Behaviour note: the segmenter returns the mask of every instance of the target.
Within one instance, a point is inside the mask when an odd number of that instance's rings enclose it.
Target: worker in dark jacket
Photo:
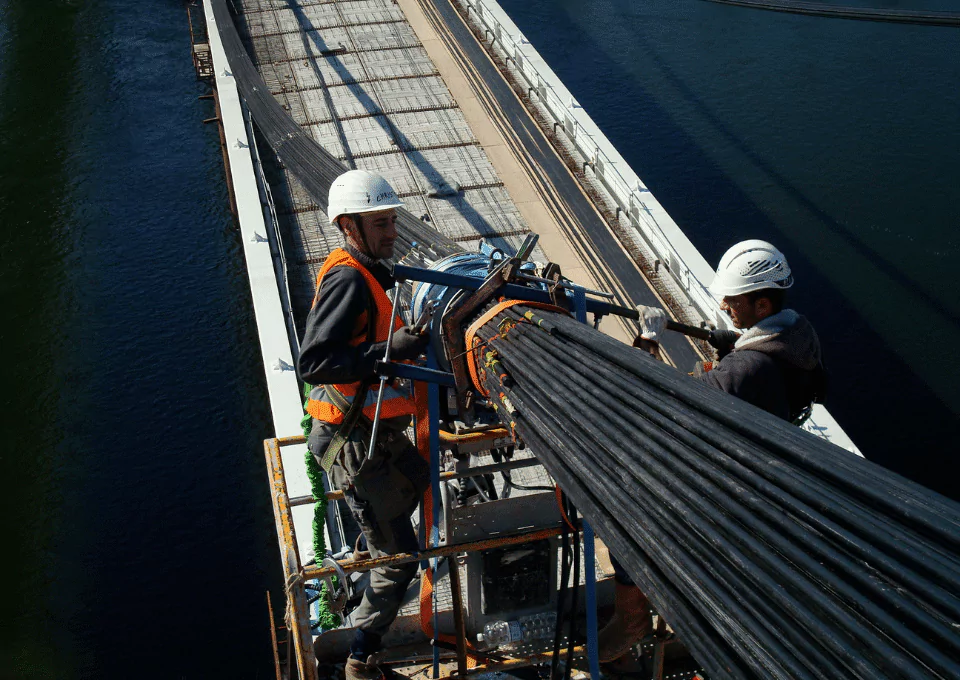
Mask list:
[[[709,290],[722,298],[720,308],[729,315],[734,326],[744,332],[714,331],[711,341],[717,349],[719,360],[707,366],[701,365],[695,375],[702,381],[787,420],[795,421],[813,401],[822,397],[825,380],[818,337],[808,320],[792,310],[783,308],[785,291],[793,285],[791,270],[783,254],[768,242],[749,239],[730,248],[721,260]],[[651,630],[648,600],[614,558],[616,592],[614,617],[598,634],[601,661],[619,658]],[[641,333],[634,345],[658,355],[660,335],[664,332],[668,318],[665,311],[657,307],[639,306]]]
[[[784,308],[785,291],[793,285],[793,277],[786,259],[780,251],[764,240],[747,240],[730,248],[721,260],[709,290],[722,298],[720,308],[729,315],[733,326],[743,332],[714,331],[712,342],[718,350],[718,361],[703,366],[695,375],[701,380],[790,422],[799,419],[815,400],[822,400],[825,382],[819,339],[810,322],[793,310]],[[667,316],[661,308],[641,307],[641,338],[655,343],[665,327]]]
[[[335,487],[344,491],[346,501],[365,537],[367,548],[373,558],[420,549],[410,518],[429,482],[429,468],[405,434],[415,410],[412,395],[398,385],[387,385],[373,453],[367,451],[376,404],[375,362],[384,356],[391,325],[394,329],[391,345],[391,360],[413,360],[424,351],[429,340],[392,315],[392,304],[386,292],[395,286],[390,272],[379,260],[392,257],[396,238],[396,208],[403,204],[383,177],[361,170],[350,171],[337,178],[330,189],[328,215],[345,236],[345,246],[330,253],[319,273],[314,301],[308,316],[298,367],[301,380],[313,386],[305,409],[314,418],[308,446]],[[382,637],[392,623],[418,566],[413,563],[373,569],[361,603],[351,616],[357,630],[345,668],[346,680],[375,680],[383,675],[367,658],[379,648]]]

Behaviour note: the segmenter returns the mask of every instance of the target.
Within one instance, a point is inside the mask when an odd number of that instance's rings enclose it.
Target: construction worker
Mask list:
[[[736,244],[723,255],[709,290],[723,299],[719,307],[729,315],[733,325],[742,332],[714,331],[712,344],[718,349],[718,360],[695,374],[700,380],[789,421],[799,419],[813,402],[822,400],[826,379],[818,336],[808,320],[793,310],[784,308],[786,291],[794,282],[790,267],[782,253],[768,242],[753,239]],[[663,309],[640,306],[641,339],[655,344],[666,326],[667,316]]]
[[[429,468],[405,434],[415,410],[411,393],[389,384],[382,404],[378,435],[371,456],[367,450],[376,406],[375,362],[384,356],[391,322],[395,329],[391,344],[391,360],[413,360],[425,351],[429,339],[392,316],[392,305],[385,292],[396,284],[389,270],[379,260],[392,258],[396,237],[396,209],[403,205],[387,181],[374,173],[353,169],[336,178],[329,192],[328,213],[331,223],[342,231],[346,245],[331,252],[318,274],[315,298],[307,319],[298,367],[300,378],[313,387],[306,408],[314,421],[307,446],[327,473],[333,486],[344,490],[346,501],[366,540],[372,558],[403,552],[415,552],[420,548],[410,518],[429,483]],[[367,658],[380,647],[381,639],[394,620],[418,565],[411,564],[373,569],[361,603],[353,613],[356,632],[345,668],[346,680],[375,680],[383,675]]]
[[[723,255],[709,290],[722,298],[720,308],[729,315],[734,326],[743,332],[714,331],[710,342],[717,348],[719,361],[712,363],[711,370],[701,370],[694,374],[698,379],[792,422],[816,399],[822,397],[825,380],[818,337],[808,320],[791,309],[784,309],[785,291],[793,285],[793,277],[785,256],[769,243],[759,240],[748,240],[735,245]],[[652,630],[648,599],[633,583],[629,576],[611,554],[615,575],[615,610],[613,618],[600,632],[598,642],[600,661],[611,661],[621,656]],[[660,339],[668,319],[664,309],[639,305],[641,333],[634,345],[658,356]]]
[[[648,598],[634,583],[629,575],[622,567],[611,552],[611,562],[614,568],[614,614],[598,634],[598,658],[601,663],[607,663],[618,660],[652,631],[652,620],[650,615]]]

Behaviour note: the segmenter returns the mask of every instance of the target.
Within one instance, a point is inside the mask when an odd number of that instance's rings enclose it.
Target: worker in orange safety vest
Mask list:
[[[384,356],[391,325],[394,329],[391,345],[391,360],[413,360],[425,351],[429,339],[394,316],[387,292],[396,284],[389,269],[380,261],[392,258],[396,239],[396,209],[403,204],[384,177],[362,170],[351,170],[336,178],[329,192],[328,217],[344,236],[345,246],[330,253],[318,274],[315,296],[307,320],[298,366],[300,378],[313,387],[305,408],[314,420],[307,446],[328,474],[331,485],[344,491],[346,501],[361,530],[371,557],[418,551],[419,545],[410,519],[429,483],[429,467],[405,434],[415,410],[411,389],[387,383],[373,453],[368,455],[371,423],[376,407],[375,362]],[[350,617],[356,632],[345,668],[346,680],[375,680],[383,674],[367,658],[380,647],[381,639],[397,615],[403,597],[417,569],[416,563],[372,569],[362,602]]]

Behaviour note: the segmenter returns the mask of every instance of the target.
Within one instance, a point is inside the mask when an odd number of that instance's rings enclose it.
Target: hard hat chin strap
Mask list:
[[[379,259],[374,256],[373,252],[368,243],[366,237],[362,224],[362,215],[358,214],[343,217],[348,217],[353,225],[354,230],[346,229],[344,232],[348,239],[352,241],[354,246],[361,252],[374,260]]]

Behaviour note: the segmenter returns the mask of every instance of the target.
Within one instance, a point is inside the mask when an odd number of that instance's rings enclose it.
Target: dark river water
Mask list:
[[[200,122],[213,114],[192,69],[182,0],[84,2],[63,0],[0,0],[0,290],[7,320],[2,324],[2,511],[4,596],[0,599],[0,678],[272,678],[264,592],[280,597],[280,575],[260,443],[271,429],[239,236],[231,223],[216,130]],[[798,275],[793,305],[810,316],[820,332],[835,384],[830,408],[868,457],[956,497],[960,370],[953,346],[960,324],[960,298],[954,276],[960,266],[960,31],[764,14],[687,0],[505,0],[522,29],[711,263],[733,242],[748,237],[768,238],[785,250]]]
[[[273,678],[265,595],[268,586],[279,594],[280,576],[261,443],[271,430],[240,240],[230,218],[216,129],[200,122],[215,114],[193,72],[185,10],[181,0],[75,2],[10,0],[0,3],[0,224],[2,228],[0,287],[6,319],[0,329],[3,350],[2,565],[4,589],[0,619],[0,678]]]
[[[960,323],[960,29],[817,18],[737,8],[692,0],[502,0],[503,7],[712,265],[732,243],[748,238],[769,239],[786,253],[797,279],[789,304],[809,317],[819,332],[833,384],[827,406],[868,458],[953,497],[960,497],[957,430],[960,425],[960,362],[954,348]],[[850,0],[847,5],[956,11],[953,0]]]

